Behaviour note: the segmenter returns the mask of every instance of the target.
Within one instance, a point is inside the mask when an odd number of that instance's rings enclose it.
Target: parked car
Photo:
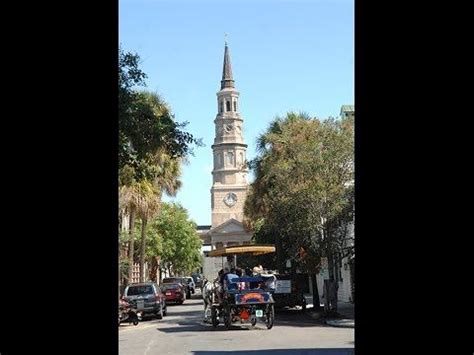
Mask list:
[[[188,276],[189,277],[186,277],[188,287],[193,295],[195,292],[195,290],[196,286],[192,277]]]
[[[169,278],[164,278],[162,281],[163,284],[173,283],[177,283],[182,284],[184,289],[186,293],[186,298],[191,298],[191,288],[188,283],[187,278],[181,277],[167,277]]]
[[[165,296],[166,302],[169,303],[183,304],[184,300],[186,299],[184,287],[179,283],[166,283],[161,286],[162,291]]]
[[[197,288],[202,288],[202,277],[201,275],[197,273],[194,273],[191,275],[194,281],[196,289]]]
[[[151,282],[141,283],[128,285],[125,289],[123,299],[129,303],[143,316],[149,314],[154,314],[159,320],[168,313],[167,312],[165,296],[162,292],[159,286]]]

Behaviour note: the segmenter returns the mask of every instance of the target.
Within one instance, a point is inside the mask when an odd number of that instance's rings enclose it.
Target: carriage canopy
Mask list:
[[[245,245],[231,246],[217,249],[210,251],[209,256],[215,257],[216,256],[244,255],[261,255],[275,252],[275,246],[270,244],[268,245]]]

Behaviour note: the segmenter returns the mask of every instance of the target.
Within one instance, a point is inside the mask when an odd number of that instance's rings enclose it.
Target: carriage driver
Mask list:
[[[226,268],[222,269],[218,272],[218,276],[215,281],[218,281],[218,286],[216,290],[215,290],[218,300],[219,303],[222,303],[223,286],[224,282],[224,278],[227,273],[229,273],[229,271],[228,267],[224,267]]]
[[[235,268],[234,268],[230,270],[230,272],[225,275],[224,280],[224,289],[226,290],[237,289],[237,283],[233,281],[233,279],[238,278],[240,278],[239,277]]]

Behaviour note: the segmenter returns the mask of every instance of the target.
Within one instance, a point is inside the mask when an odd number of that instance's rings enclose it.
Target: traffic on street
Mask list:
[[[215,329],[210,323],[204,323],[204,306],[201,291],[198,287],[194,294],[182,304],[176,303],[168,303],[166,315],[161,320],[153,316],[144,316],[136,326],[125,322],[119,325],[119,350],[121,355],[152,354],[193,354],[197,355],[226,354],[263,354],[267,353],[290,354],[316,354],[345,355],[353,354],[354,342],[354,328],[339,328],[326,325],[312,318],[308,312],[303,312],[299,309],[289,309],[277,310],[273,327],[269,331],[263,322],[257,322],[256,325],[233,323],[228,330],[221,322]]]

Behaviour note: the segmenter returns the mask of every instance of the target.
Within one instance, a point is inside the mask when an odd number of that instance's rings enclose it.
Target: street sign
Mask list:
[[[325,268],[324,269],[320,269],[320,276],[322,280],[330,279],[329,278],[329,269]]]
[[[324,280],[329,279],[329,275],[328,258],[326,257],[322,257],[321,260],[320,276],[322,280]]]
[[[291,293],[291,280],[277,280],[276,283],[275,289],[275,293]]]

